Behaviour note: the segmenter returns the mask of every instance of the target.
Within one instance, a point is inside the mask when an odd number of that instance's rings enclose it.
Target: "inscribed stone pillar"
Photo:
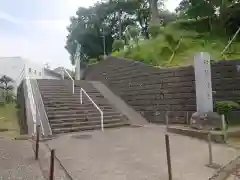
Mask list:
[[[75,77],[76,80],[80,80],[81,76],[80,67],[80,59],[77,55],[76,60],[76,64]]]
[[[197,112],[204,112],[202,113],[209,112],[213,112],[213,108],[212,89],[211,70],[210,58],[210,54],[206,52],[201,52],[197,54],[196,54],[194,58],[195,81],[196,89],[196,98],[197,108]]]
[[[77,43],[77,47],[76,54],[74,58],[75,58],[75,62],[76,66],[75,71],[75,80],[80,80],[81,78],[81,53],[80,55],[81,49],[81,45]]]

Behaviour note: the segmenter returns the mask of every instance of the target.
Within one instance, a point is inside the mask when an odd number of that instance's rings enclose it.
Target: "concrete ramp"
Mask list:
[[[126,103],[119,97],[113,93],[110,89],[100,82],[98,81],[91,81],[91,82],[96,89],[108,100],[110,104],[111,104],[121,113],[126,116],[133,126],[134,125],[139,126],[143,126],[149,124],[147,120],[140,115],[141,114],[137,112],[131,107]]]

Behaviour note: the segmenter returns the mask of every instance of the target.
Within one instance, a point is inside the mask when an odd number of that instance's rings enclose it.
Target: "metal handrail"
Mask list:
[[[26,77],[26,81],[27,93],[27,98],[28,98],[31,110],[33,125],[33,137],[36,132],[36,123],[37,125],[36,118],[36,112],[35,110],[37,109],[34,109],[34,104],[33,106],[34,100],[32,99],[33,97],[31,96],[30,79],[29,81],[28,77]]]
[[[29,100],[30,100],[30,104],[33,117],[34,129],[34,134],[36,133],[37,119],[37,112],[39,115],[39,112],[37,111],[39,111],[36,105],[36,103],[34,99],[32,86],[30,80],[28,76],[26,77],[26,81],[28,92],[30,96],[28,96]],[[43,124],[41,118],[39,118],[40,120],[40,125],[42,130],[42,134],[44,135],[44,131]]]
[[[36,84],[36,88],[34,89],[38,92],[35,93],[38,93],[40,96],[40,100],[38,102],[41,104],[39,105],[43,107],[45,119],[47,120],[47,124],[49,129],[50,134],[48,135],[52,135],[52,130],[50,124],[48,120],[48,115],[47,117],[46,111],[44,107],[43,100],[40,92],[39,87],[37,82],[35,82]],[[37,108],[40,116],[39,108],[38,105]],[[40,118],[41,120],[41,117]]]
[[[18,76],[15,80],[16,84],[19,79],[21,84],[21,80],[22,81],[24,77],[25,67],[23,67],[23,68]]]
[[[103,115],[103,112],[98,106],[87,93],[82,87],[80,90],[80,101],[82,105],[83,103],[83,97],[82,93],[84,93],[93,104],[97,109],[100,113],[101,117],[101,130],[104,131]]]
[[[30,104],[30,108],[31,108],[33,124],[34,124],[33,131],[33,135],[36,134],[37,124],[37,115],[41,116],[40,115],[40,113],[38,108],[34,99],[33,93],[33,89],[30,79],[26,70],[26,68],[25,66],[21,73],[24,72],[23,74],[23,78],[21,79],[24,79],[24,73],[25,75],[27,90],[27,94]],[[40,120],[40,124],[42,131],[43,136],[44,134],[44,129],[43,124],[41,118],[39,118]]]
[[[69,77],[72,81],[72,91],[73,95],[75,91],[74,88],[74,80],[67,70],[63,67],[62,70],[63,68],[63,72],[65,72]],[[63,75],[63,77],[64,77],[64,76]]]

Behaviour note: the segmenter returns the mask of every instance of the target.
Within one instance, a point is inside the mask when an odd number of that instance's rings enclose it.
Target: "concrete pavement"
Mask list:
[[[0,180],[42,180],[44,179],[42,175],[42,173],[39,167],[38,162],[34,160],[34,155],[32,147],[32,143],[26,140],[17,141],[13,140],[7,140],[1,139],[0,142]]]
[[[62,136],[48,142],[49,146],[56,149],[56,154],[65,168],[70,174],[74,180],[82,179],[87,180],[160,180],[168,179],[166,162],[165,143],[164,136],[165,130],[163,127],[154,125],[149,125],[139,128],[124,128],[107,130],[104,132],[97,131],[67,135]],[[206,180],[213,175],[213,173],[216,171],[205,166],[208,162],[208,150],[206,142],[185,136],[170,134],[170,139],[173,174],[173,180]],[[213,144],[213,159],[215,163],[223,165],[238,155],[238,153],[235,149],[219,144]]]

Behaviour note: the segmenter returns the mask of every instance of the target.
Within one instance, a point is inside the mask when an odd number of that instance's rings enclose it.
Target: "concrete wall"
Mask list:
[[[163,69],[147,66],[139,62],[127,60],[122,58],[110,57],[105,60],[89,68],[86,72],[86,80],[91,80],[100,81],[107,85],[112,90],[136,110],[140,112],[144,117],[150,121],[163,123],[165,118],[166,111],[170,111],[170,121],[173,123],[186,123],[186,116],[190,118],[192,113],[196,111],[195,79],[194,70],[193,66],[175,68]],[[240,101],[240,85],[239,81],[240,77],[240,72],[238,72],[240,61],[222,61],[212,66],[212,81],[213,91],[218,92],[213,96],[214,100],[229,100]]]

